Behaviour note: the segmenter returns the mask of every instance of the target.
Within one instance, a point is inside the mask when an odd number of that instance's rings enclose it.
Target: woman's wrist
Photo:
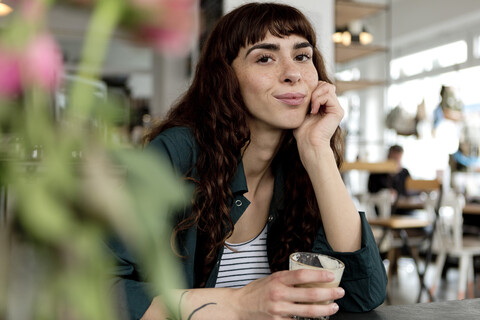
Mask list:
[[[162,298],[158,296],[154,298],[150,306],[143,316],[141,320],[157,320],[173,318],[176,319],[209,319],[230,319],[234,320],[249,319],[244,315],[246,307],[241,306],[241,297],[239,293],[239,289],[225,288],[209,288],[207,289],[196,289],[174,290],[171,293],[171,299],[175,305],[173,310],[169,310],[174,314],[170,314],[165,305]]]
[[[187,291],[181,303],[182,309],[182,319],[227,319],[238,320],[242,319],[240,316],[243,311],[240,302],[240,297],[238,293],[239,289],[227,288],[209,288],[205,289],[192,289]]]
[[[242,287],[244,288],[233,289],[230,295],[229,304],[230,302],[232,312],[232,316],[231,319],[240,320],[247,320],[252,318],[249,315],[248,311],[252,306],[245,305],[246,299],[243,295],[246,287]]]
[[[336,167],[336,165],[334,153],[329,144],[322,146],[317,146],[306,149],[302,152],[300,152],[300,158],[305,169],[309,172],[316,171],[321,168],[328,164],[334,163]]]

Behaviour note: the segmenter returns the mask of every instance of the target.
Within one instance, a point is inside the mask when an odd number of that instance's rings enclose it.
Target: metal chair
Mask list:
[[[463,218],[462,214],[465,203],[463,195],[452,192],[443,197],[442,206],[436,234],[436,246],[435,251],[437,252],[436,267],[436,273],[430,290],[432,295],[436,293],[438,285],[447,256],[455,257],[459,259],[459,275],[457,297],[459,299],[464,299],[467,295],[467,290],[470,298],[474,298],[474,264],[473,257],[480,255],[480,236],[463,236]]]
[[[411,257],[413,258],[420,281],[420,291],[416,302],[420,302],[423,290],[427,293],[431,302],[435,299],[424,283],[425,272],[431,260],[432,252],[433,235],[435,231],[438,218],[440,205],[442,197],[442,186],[439,180],[416,180],[408,178],[406,182],[406,188],[408,192],[418,192],[425,196],[421,202],[416,201],[411,203],[397,199],[392,208],[392,215],[386,218],[370,219],[369,222],[371,226],[375,226],[383,228],[383,234],[379,241],[378,245],[380,248],[384,247],[384,243],[387,239],[391,240],[390,248],[388,252],[388,257],[390,264],[387,271],[389,278],[391,277],[391,266],[395,259],[395,250],[400,247]],[[408,217],[395,215],[397,208],[422,209],[427,213],[427,217]],[[420,268],[419,263],[420,259],[418,253],[419,249],[424,249],[426,254],[424,268]],[[414,238],[408,235],[410,231],[415,230],[422,230],[420,237]],[[401,241],[394,241],[396,239]]]

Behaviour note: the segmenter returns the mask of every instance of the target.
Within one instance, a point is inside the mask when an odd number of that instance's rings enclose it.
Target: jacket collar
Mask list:
[[[273,167],[274,179],[274,192],[272,200],[272,204],[275,204],[275,208],[280,210],[284,210],[284,199],[283,195],[284,187],[284,177],[283,173],[281,169],[281,165],[276,165]],[[247,192],[248,188],[245,175],[243,161],[240,160],[237,170],[233,178],[229,184],[233,195],[234,194],[243,194]]]
[[[230,182],[230,188],[233,194],[241,193],[242,194],[246,193],[248,190],[245,173],[244,170],[243,162],[240,158],[237,170],[233,178]]]

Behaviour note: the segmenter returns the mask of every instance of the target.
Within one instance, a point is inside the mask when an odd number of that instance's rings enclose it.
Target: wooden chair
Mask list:
[[[376,206],[380,208],[380,217],[390,217],[391,199],[390,191],[388,189],[382,190],[377,193],[368,193],[354,194],[351,189],[350,181],[348,173],[352,171],[361,171],[367,174],[378,173],[383,173],[392,174],[398,172],[398,165],[393,159],[381,162],[368,162],[362,161],[348,162],[344,162],[341,167],[340,170],[346,186],[353,198],[358,201],[360,206],[364,207],[367,218],[372,218],[376,216],[374,207]]]
[[[416,267],[420,282],[420,290],[417,301],[420,302],[424,289],[426,291],[431,301],[433,301],[434,297],[424,284],[424,278],[425,272],[431,260],[433,237],[434,231],[436,227],[442,194],[442,184],[437,180],[416,180],[408,178],[406,182],[406,188],[408,192],[418,192],[425,196],[423,202],[416,201],[410,202],[399,199],[394,203],[391,216],[386,218],[370,219],[369,222],[371,226],[383,228],[383,234],[378,243],[380,249],[384,247],[384,243],[388,238],[391,242],[389,248],[387,257],[390,262],[387,272],[390,279],[392,271],[391,265],[396,261],[395,252],[399,247],[403,248],[409,256],[413,258]],[[426,217],[402,216],[395,215],[395,212],[398,208],[421,209],[427,213]],[[426,253],[425,265],[422,270],[419,266],[419,261],[418,250],[424,249]],[[413,238],[409,236],[409,232],[415,229],[422,230],[420,238]]]
[[[463,236],[463,209],[465,205],[465,200],[463,195],[452,192],[445,196],[442,202],[442,208],[436,232],[436,240],[437,248],[434,249],[437,253],[436,266],[436,272],[430,293],[435,294],[447,256],[455,257],[459,259],[459,274],[457,299],[463,299],[468,295],[469,298],[474,298],[474,263],[473,258],[480,255],[480,236]]]
[[[367,217],[373,219],[377,217],[382,218],[388,218],[391,216],[392,198],[392,192],[388,189],[383,189],[375,193],[367,193],[363,195],[360,200],[365,209]],[[378,212],[375,211],[377,207]]]

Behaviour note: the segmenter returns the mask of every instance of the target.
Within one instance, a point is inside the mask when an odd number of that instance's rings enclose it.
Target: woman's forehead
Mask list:
[[[297,34],[284,35],[280,36],[274,35],[268,31],[267,30],[264,37],[256,42],[254,42],[246,43],[243,47],[243,48],[247,48],[255,45],[259,43],[267,42],[278,43],[276,42],[281,42],[284,40],[292,40],[296,41],[309,42],[305,36]]]

